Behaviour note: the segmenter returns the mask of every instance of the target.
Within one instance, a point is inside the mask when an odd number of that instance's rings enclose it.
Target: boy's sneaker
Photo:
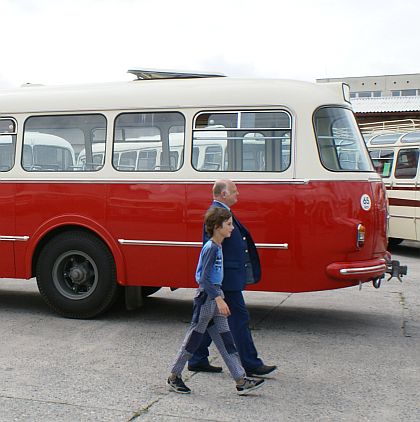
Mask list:
[[[248,392],[252,391],[258,388],[264,383],[263,379],[258,380],[250,379],[245,377],[244,380],[244,384],[242,385],[236,385],[237,393],[240,395],[244,395],[248,394]]]
[[[167,383],[170,389],[171,389],[177,393],[184,394],[189,394],[191,393],[191,389],[186,386],[181,377],[177,377],[174,379],[168,378]]]

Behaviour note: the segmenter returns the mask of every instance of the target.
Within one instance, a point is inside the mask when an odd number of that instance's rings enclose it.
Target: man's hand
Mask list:
[[[216,304],[221,315],[228,317],[231,314],[228,306],[224,300],[221,296],[219,296],[215,298]]]

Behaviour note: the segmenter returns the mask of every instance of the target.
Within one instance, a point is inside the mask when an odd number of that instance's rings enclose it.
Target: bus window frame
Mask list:
[[[390,148],[387,144],[382,147],[377,146],[373,148],[368,148],[369,155],[371,159],[373,167],[374,167],[376,172],[380,175],[382,179],[389,179],[392,175],[393,177],[393,171],[396,160],[396,156],[395,149],[392,148],[392,145]],[[373,160],[377,160],[385,162],[384,163],[382,173],[379,173],[373,163]],[[389,152],[392,154],[391,163],[385,161],[390,158],[388,158],[380,156],[383,151]],[[378,151],[378,153],[379,157],[372,157],[370,153],[374,151]],[[391,165],[386,168],[390,171],[385,175],[383,174],[386,164],[390,164]]]
[[[187,116],[180,110],[131,110],[129,111],[123,111],[117,114],[113,119],[113,127],[111,143],[111,163],[113,170],[119,173],[137,174],[145,172],[146,173],[166,173],[164,172],[175,173],[181,171],[184,165],[185,160],[186,146]],[[117,121],[120,116],[127,115],[138,115],[140,114],[177,114],[182,116],[184,129],[183,134],[182,151],[182,155],[180,158],[179,167],[173,170],[170,169],[160,170],[161,164],[156,164],[154,169],[147,170],[147,169],[122,170],[114,166],[114,154],[117,153],[119,154],[118,162],[119,164],[121,152],[115,151],[115,145],[119,144],[123,145],[126,141],[116,142],[116,134],[117,130],[121,130],[121,127],[117,127]],[[171,161],[171,152],[169,134],[170,136],[170,128],[180,126],[175,124],[170,126],[168,132],[168,150],[169,152],[168,156],[169,168]],[[136,168],[139,160],[139,151],[137,150]],[[150,127],[155,127],[161,134],[161,128],[158,126],[147,126]],[[163,146],[162,137],[160,133],[160,141],[152,141],[155,142],[160,142]],[[161,160],[162,153],[157,151],[157,155]],[[141,144],[142,140],[137,142]],[[143,127],[142,125],[137,127]]]
[[[20,160],[21,168],[26,172],[31,174],[38,173],[43,173],[44,171],[35,170],[35,171],[26,169],[23,164],[23,154],[25,143],[25,133],[32,131],[30,130],[26,131],[27,122],[32,118],[40,118],[45,117],[49,118],[60,117],[75,117],[96,116],[100,116],[104,118],[105,140],[105,147],[104,154],[106,157],[106,147],[107,143],[106,141],[109,124],[107,116],[103,113],[99,112],[78,113],[74,113],[33,114],[25,118],[23,123],[22,140],[21,142],[22,148]],[[59,135],[55,135],[50,133],[44,133],[59,137],[68,142],[72,146],[75,157],[74,158],[73,168],[69,170],[46,170],[44,172],[61,174],[66,173],[87,173],[98,172],[104,168],[105,162],[103,162],[102,166],[97,169],[92,160],[91,167],[93,168],[88,170],[77,168],[78,157],[81,151],[85,150],[85,161],[87,157],[86,150],[86,141],[84,142],[84,146],[76,155],[76,153],[71,142]],[[91,140],[93,140],[95,130],[102,129],[100,128],[90,128]],[[91,154],[93,157],[92,147],[95,143],[91,142]],[[79,131],[80,127],[78,127]]]
[[[252,174],[250,173],[261,174],[267,173],[274,174],[282,174],[291,168],[294,148],[293,138],[294,134],[294,114],[285,107],[277,108],[268,108],[270,109],[249,108],[211,109],[203,109],[195,113],[192,120],[192,132],[191,147],[190,164],[193,171],[200,173],[210,172],[215,173],[220,172],[229,173]],[[266,131],[285,132],[289,132],[289,160],[286,168],[279,170],[243,170],[243,162],[244,158],[243,150],[244,142],[249,134],[253,135]],[[223,130],[234,135],[231,139],[235,144],[242,139],[242,143],[234,158],[233,163],[237,161],[239,151],[242,155],[241,169],[236,168],[234,169],[212,170],[206,169],[202,170],[197,168],[194,164],[193,149],[200,146],[194,143],[196,132],[209,132],[213,131],[216,133]],[[241,127],[241,113],[283,113],[289,117],[289,127],[270,128],[266,127]],[[237,114],[237,127],[213,128],[211,126],[196,128],[196,123],[199,116],[205,114]],[[226,165],[228,155],[230,150],[228,142],[230,136],[226,136],[226,150],[222,152],[222,166]],[[262,136],[265,141],[264,148],[267,152],[267,140],[273,141],[273,137]],[[280,140],[282,145],[283,140],[288,139],[284,135],[280,137],[275,137],[275,140]],[[247,133],[241,136],[235,133]],[[281,161],[281,156],[277,158]]]
[[[367,146],[361,133],[354,115],[352,108],[341,105],[332,104],[330,105],[323,105],[315,109],[312,115],[312,124],[314,136],[318,153],[319,161],[323,168],[330,172],[339,174],[344,173],[352,173],[356,174],[365,173],[376,173],[372,162],[370,156]],[[324,163],[321,153],[320,146],[318,142],[318,136],[316,128],[316,114],[323,109],[342,109],[350,111],[353,117],[355,123],[355,127],[359,132],[361,139],[361,144],[365,151],[367,158],[367,160],[370,165],[371,169],[363,170],[341,169],[332,169],[327,167]],[[334,153],[336,157],[337,162],[340,163],[336,148],[334,148]]]
[[[408,148],[404,147],[398,149],[396,156],[394,171],[394,178],[399,180],[403,179],[410,180],[415,180],[418,176],[419,172],[420,152],[420,147]],[[403,170],[407,168],[407,167],[398,168],[399,161],[401,153],[405,154],[412,151],[416,153],[417,157],[417,163],[415,167],[411,167],[411,169],[415,170],[415,172],[413,176],[402,175],[398,175],[397,170]]]
[[[13,132],[1,133],[0,132],[0,137],[5,136],[10,136],[11,138],[13,157],[10,168],[6,170],[1,170],[1,167],[0,169],[0,173],[6,173],[11,171],[14,167],[16,163],[17,138],[18,128],[18,124],[16,119],[12,117],[5,116],[1,116],[0,120],[8,120],[12,122],[14,126],[14,128]]]

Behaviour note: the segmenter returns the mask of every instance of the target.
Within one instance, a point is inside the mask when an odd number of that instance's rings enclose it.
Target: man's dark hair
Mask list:
[[[215,228],[223,226],[223,222],[227,221],[232,215],[228,209],[220,207],[211,207],[206,213],[204,218],[204,222],[206,233],[211,237],[213,235]]]

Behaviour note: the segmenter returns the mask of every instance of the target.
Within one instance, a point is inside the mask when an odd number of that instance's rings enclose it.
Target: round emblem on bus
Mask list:
[[[369,195],[365,194],[363,194],[360,201],[362,209],[366,211],[369,211],[371,207],[371,199]]]

